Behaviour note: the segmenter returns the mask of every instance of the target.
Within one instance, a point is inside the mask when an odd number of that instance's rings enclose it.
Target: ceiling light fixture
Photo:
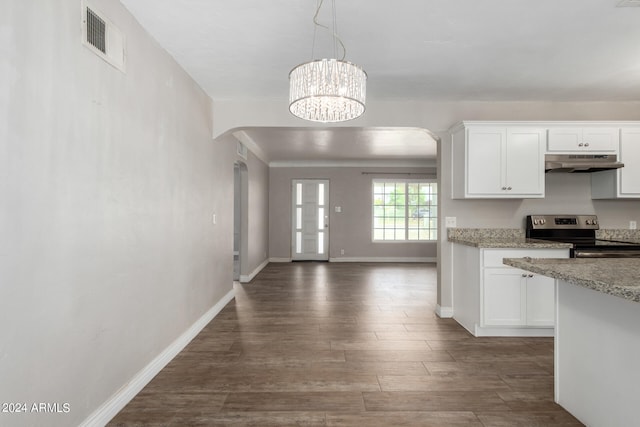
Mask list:
[[[340,122],[354,119],[362,115],[365,111],[366,85],[367,76],[363,69],[357,65],[344,60],[347,52],[344,44],[337,34],[336,25],[335,0],[332,0],[332,6],[333,28],[320,24],[317,19],[324,0],[318,0],[318,5],[313,19],[314,27],[314,36],[312,50],[312,60],[297,66],[289,73],[290,84],[289,109],[293,115],[306,120],[318,122]],[[313,59],[317,27],[321,27],[332,32],[334,51],[334,57],[337,57],[337,45],[339,44],[343,53],[341,59]]]

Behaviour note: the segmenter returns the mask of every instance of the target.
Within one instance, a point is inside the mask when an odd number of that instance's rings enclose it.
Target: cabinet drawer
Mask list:
[[[525,257],[540,258],[569,258],[569,249],[499,249],[483,249],[483,267],[497,267],[512,268],[503,264],[503,258],[521,258]]]

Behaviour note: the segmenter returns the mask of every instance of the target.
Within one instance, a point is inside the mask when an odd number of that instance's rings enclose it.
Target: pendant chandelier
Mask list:
[[[346,48],[338,36],[336,30],[335,0],[332,0],[333,30],[331,30],[334,44],[334,56],[336,56],[338,43],[343,51],[342,59],[318,59],[298,65],[289,74],[290,86],[289,109],[292,114],[305,120],[328,123],[352,120],[362,115],[365,111],[366,85],[367,76],[363,69],[357,65],[344,60],[346,53]],[[318,0],[318,6],[313,19],[314,25],[314,48],[317,26],[330,30],[327,26],[318,23],[318,16],[324,0]],[[312,58],[314,53],[312,47]]]

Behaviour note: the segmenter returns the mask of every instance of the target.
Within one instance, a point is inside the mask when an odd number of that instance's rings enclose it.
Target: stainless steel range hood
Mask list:
[[[545,157],[545,172],[564,173],[587,173],[617,169],[625,166],[622,162],[617,161],[617,155],[604,155],[592,154],[588,155],[576,154],[547,154]]]

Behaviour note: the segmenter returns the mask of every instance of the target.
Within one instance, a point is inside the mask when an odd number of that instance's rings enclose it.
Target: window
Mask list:
[[[428,241],[437,239],[437,183],[428,181],[408,180],[373,180],[373,241]]]

